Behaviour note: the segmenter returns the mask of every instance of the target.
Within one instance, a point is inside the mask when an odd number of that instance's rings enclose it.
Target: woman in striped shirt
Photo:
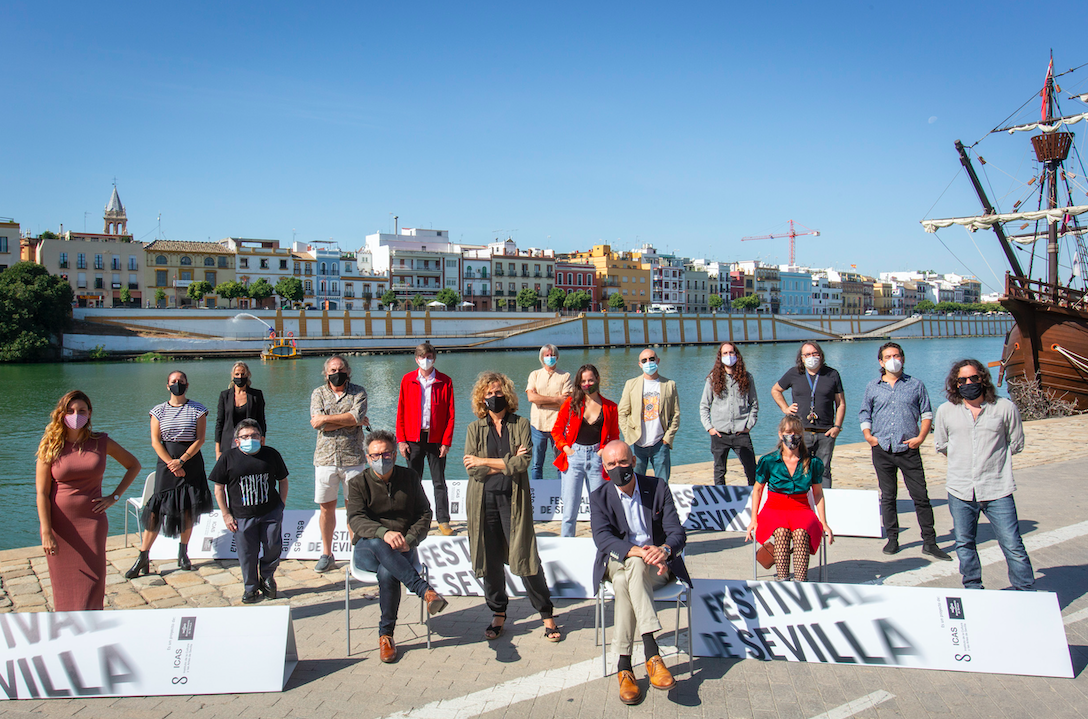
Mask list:
[[[169,400],[150,409],[150,428],[153,447],[158,457],[154,493],[143,507],[144,530],[139,557],[125,576],[130,579],[149,572],[149,551],[159,532],[171,538],[180,536],[178,565],[181,570],[192,570],[192,565],[187,555],[187,545],[195,522],[199,516],[212,511],[212,496],[207,483],[204,464],[200,449],[204,442],[208,410],[205,406],[186,397],[188,382],[185,372],[175,371],[168,375],[167,386],[171,394]]]

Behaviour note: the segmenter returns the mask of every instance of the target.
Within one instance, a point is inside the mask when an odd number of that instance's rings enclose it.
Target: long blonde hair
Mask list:
[[[239,367],[243,368],[246,380],[245,387],[247,390],[251,385],[251,373],[250,369],[246,363],[241,361],[238,361],[233,364],[231,371],[231,380],[228,385],[228,389],[233,388],[236,386],[233,381],[233,372]]]
[[[67,433],[67,428],[64,418],[71,403],[76,400],[83,401],[87,406],[89,411],[93,414],[93,409],[89,397],[83,392],[79,390],[72,390],[60,398],[50,417],[50,421],[45,430],[36,454],[37,459],[46,463],[52,463],[58,456],[63,448]],[[88,439],[97,439],[98,435],[91,430],[91,420],[88,416],[88,422],[79,432],[75,444],[81,452],[83,445]]]

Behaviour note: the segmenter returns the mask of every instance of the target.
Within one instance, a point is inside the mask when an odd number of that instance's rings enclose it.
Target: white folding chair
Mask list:
[[[693,644],[691,614],[691,603],[692,593],[691,588],[678,578],[654,591],[654,602],[676,602],[675,647],[678,654],[680,650],[680,607],[685,606],[687,615],[688,637],[689,675],[693,673]],[[602,666],[603,676],[609,675],[605,609],[607,600],[614,599],[611,581],[603,578],[596,595],[595,624],[595,640],[602,648]]]
[[[350,623],[350,584],[353,579],[364,585],[376,585],[378,581],[376,573],[363,570],[355,566],[353,558],[347,562],[345,573],[345,601],[346,655],[350,657],[350,634],[351,630]],[[429,621],[430,618],[426,611],[426,602],[420,597],[420,622],[426,626],[427,640],[427,648],[431,650],[431,629]],[[427,567],[421,564],[417,559],[415,566],[416,571],[427,581],[428,573]]]
[[[130,513],[135,517],[136,525],[142,532],[142,523],[141,518],[142,508],[154,492],[154,484],[155,472],[151,472],[146,479],[141,497],[131,497],[126,500],[125,505],[124,527],[125,537],[125,547],[129,547],[129,537],[128,522]]]

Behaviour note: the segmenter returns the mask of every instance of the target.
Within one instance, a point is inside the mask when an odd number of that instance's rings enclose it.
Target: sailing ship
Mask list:
[[[1088,267],[1084,235],[1087,230],[1078,217],[1088,212],[1088,204],[1075,202],[1075,194],[1085,200],[1087,175],[1075,144],[1075,134],[1067,129],[1081,121],[1088,125],[1088,111],[1063,115],[1059,105],[1060,86],[1055,80],[1075,70],[1055,75],[1052,56],[1043,88],[1040,121],[997,128],[986,134],[1039,132],[1030,138],[1037,164],[1022,197],[1008,212],[1001,212],[991,203],[976,173],[972,154],[982,166],[987,162],[973,150],[979,143],[966,147],[957,139],[955,148],[984,210],[981,216],[921,221],[927,233],[957,224],[971,231],[992,229],[1010,265],[999,301],[1013,316],[1016,326],[1008,333],[999,363],[999,381],[1021,378],[1038,385],[1049,398],[1073,403],[1080,411],[1088,411],[1088,298],[1084,274]],[[1078,164],[1075,171],[1064,168],[1072,150]],[[1068,98],[1088,106],[1088,93]],[[1019,255],[1028,254],[1026,271]],[[1008,234],[1005,229],[1014,227],[1017,234]]]

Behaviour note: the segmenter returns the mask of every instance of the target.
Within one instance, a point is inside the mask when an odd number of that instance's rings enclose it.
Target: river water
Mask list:
[[[167,399],[166,377],[175,367],[186,372],[190,381],[189,397],[209,406],[208,434],[211,438],[218,393],[228,386],[232,359],[151,363],[80,363],[0,366],[0,415],[7,426],[0,447],[0,505],[4,513],[4,530],[0,536],[0,550],[35,545],[40,542],[34,492],[34,453],[55,401],[67,391],[78,388],[88,393],[94,405],[93,428],[107,433],[139,458],[145,468],[127,495],[136,497],[142,490],[144,477],[155,467],[155,456],[150,444],[148,409]],[[316,434],[308,424],[309,393],[321,382],[323,357],[312,357],[289,361],[265,363],[250,361],[254,386],[263,390],[267,401],[268,443],[282,453],[292,476],[288,508],[313,508],[312,456]],[[711,461],[708,438],[698,419],[698,402],[717,348],[705,346],[660,348],[661,373],[677,382],[682,414],[672,460],[674,465]],[[436,367],[452,377],[457,399],[456,433],[446,473],[449,478],[467,478],[460,461],[467,424],[473,419],[467,397],[474,379],[481,370],[492,369],[511,375],[518,389],[523,391],[528,373],[540,366],[535,352],[490,352],[439,354]],[[934,408],[943,401],[943,382],[952,361],[971,356],[985,363],[1000,357],[1002,337],[901,340],[906,356],[906,371],[926,382]],[[761,406],[760,419],[752,434],[757,454],[771,450],[780,413],[770,395],[770,388],[794,362],[797,343],[742,345],[745,360],[756,381]],[[367,388],[372,427],[393,429],[400,378],[415,366],[411,355],[352,357],[353,380]],[[846,389],[847,419],[840,443],[862,441],[856,413],[866,383],[880,372],[875,356],[880,342],[824,343],[828,364],[839,370]],[[558,368],[573,372],[582,363],[593,362],[602,373],[602,394],[617,402],[625,380],[641,373],[636,360],[641,348],[564,350]],[[111,534],[123,531],[123,507],[121,502],[109,511]],[[115,487],[123,471],[111,458],[104,483],[107,491]],[[214,446],[209,439],[204,451],[208,471],[214,458]],[[528,414],[527,402],[521,394],[522,413]]]

